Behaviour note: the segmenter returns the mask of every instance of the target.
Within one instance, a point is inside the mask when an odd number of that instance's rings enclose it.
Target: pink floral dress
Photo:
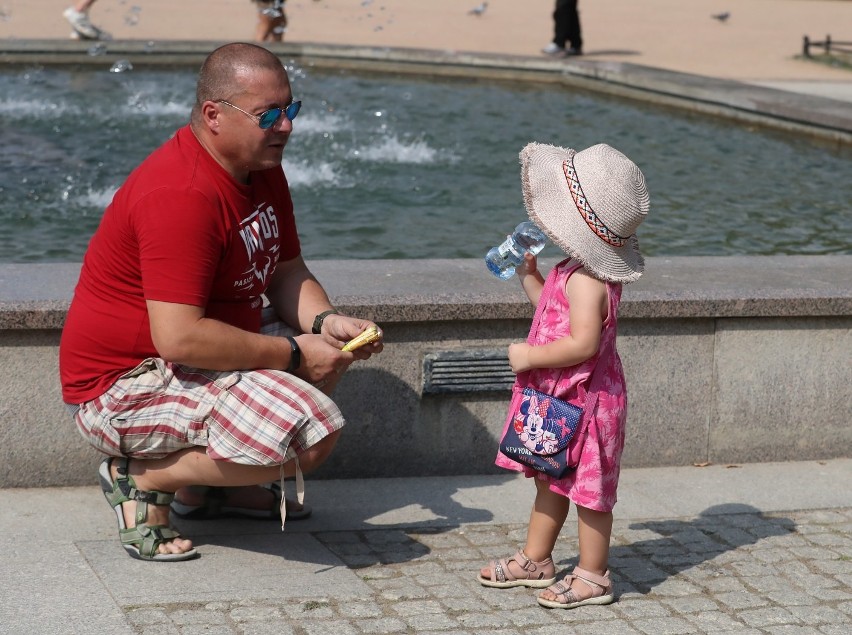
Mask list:
[[[622,290],[622,284],[607,282],[608,314],[603,324],[599,349],[595,356],[575,366],[550,369],[534,369],[517,375],[513,390],[510,414],[522,397],[522,390],[528,386],[587,409],[576,434],[569,447],[570,454],[579,456],[579,466],[562,479],[556,480],[508,458],[499,452],[495,463],[499,466],[550,482],[550,490],[565,496],[577,505],[603,512],[610,512],[616,504],[621,455],[624,446],[627,405],[625,381],[621,362],[616,349],[617,312]],[[533,346],[546,344],[570,334],[569,306],[565,291],[566,280],[582,265],[568,259],[558,264],[549,274],[542,292],[527,342]],[[507,418],[503,433],[511,422],[511,413]]]

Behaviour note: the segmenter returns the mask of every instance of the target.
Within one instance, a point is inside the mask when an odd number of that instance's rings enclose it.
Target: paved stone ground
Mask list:
[[[676,634],[715,633],[799,635],[811,634],[846,635],[852,623],[852,508],[763,514],[746,505],[732,506],[725,515],[703,515],[663,520],[615,521],[610,564],[616,587],[616,603],[603,607],[585,607],[569,611],[540,608],[535,601],[536,591],[525,589],[497,590],[483,587],[474,579],[479,566],[491,558],[513,552],[524,541],[525,524],[474,524],[451,529],[385,529],[317,532],[312,535],[347,566],[371,591],[359,599],[324,596],[289,597],[281,601],[255,600],[127,607],[125,616],[139,634],[341,635],[406,633],[519,635]],[[555,555],[561,572],[576,565],[576,535],[570,515]]]
[[[544,609],[535,602],[536,591],[522,588],[501,590],[482,587],[476,580],[478,568],[489,560],[513,553],[523,542],[533,494],[529,481],[518,475],[491,475],[313,481],[307,483],[313,516],[281,528],[277,523],[245,520],[176,521],[177,527],[194,541],[201,557],[185,563],[151,563],[130,559],[117,542],[115,518],[98,487],[0,489],[0,632],[4,635],[236,635],[487,634],[508,635],[682,634],[845,635],[852,627],[852,458],[800,462],[624,469],[621,474],[610,561],[618,601],[609,606],[562,610]],[[572,510],[553,554],[562,573],[576,565],[576,515]]]

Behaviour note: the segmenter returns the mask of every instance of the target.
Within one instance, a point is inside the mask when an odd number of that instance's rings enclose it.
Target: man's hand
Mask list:
[[[324,320],[321,335],[329,344],[341,349],[347,342],[353,339],[370,327],[378,327],[372,321],[336,314],[331,314]],[[353,359],[365,360],[383,350],[383,342],[381,338],[375,342],[363,346],[351,352]]]
[[[355,359],[354,354],[341,351],[337,346],[330,344],[322,335],[305,334],[294,337],[301,351],[301,366],[293,373],[311,383],[319,384],[326,383],[344,372]]]
[[[370,321],[332,313],[324,320],[321,335],[307,334],[300,335],[295,338],[302,352],[302,364],[294,374],[320,387],[335,381],[355,360],[364,360],[383,350],[383,344],[381,339],[373,343],[365,345],[348,353],[341,350],[346,343],[374,324]]]

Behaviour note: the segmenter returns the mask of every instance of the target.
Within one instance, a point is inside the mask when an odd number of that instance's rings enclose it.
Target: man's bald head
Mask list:
[[[196,102],[193,109],[193,119],[198,116],[201,105],[206,101],[231,100],[245,90],[245,80],[252,74],[260,70],[269,70],[286,74],[283,66],[277,57],[265,48],[250,43],[232,43],[217,48],[206,58],[199,75],[196,91]]]

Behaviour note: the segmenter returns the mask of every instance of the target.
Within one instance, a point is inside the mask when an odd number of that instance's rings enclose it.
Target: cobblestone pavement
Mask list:
[[[710,513],[676,519],[615,521],[610,562],[617,599],[611,606],[585,607],[569,611],[542,609],[535,601],[535,591],[527,589],[496,590],[480,586],[475,578],[478,567],[490,559],[512,553],[525,538],[524,524],[473,524],[441,529],[379,529],[317,532],[310,534],[347,566],[371,591],[358,599],[329,596],[289,597],[280,601],[247,601],[125,606],[125,616],[138,634],[348,635],[405,633],[519,635],[716,634],[848,635],[852,621],[852,508],[763,514],[749,505],[734,504],[720,514]],[[572,513],[558,544],[555,558],[561,572],[576,565],[576,529]]]

